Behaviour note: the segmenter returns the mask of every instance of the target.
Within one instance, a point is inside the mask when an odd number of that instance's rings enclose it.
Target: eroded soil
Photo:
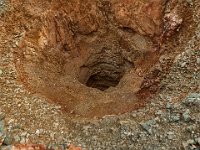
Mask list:
[[[148,2],[135,0],[133,1],[89,1],[85,0],[84,3],[78,0],[68,2],[52,1],[32,1],[24,3],[20,2],[13,2],[17,5],[24,5],[21,10],[12,16],[16,19],[11,21],[16,24],[13,30],[19,30],[17,23],[24,25],[19,27],[22,35],[15,51],[15,62],[19,75],[20,81],[31,91],[42,96],[45,96],[48,101],[61,105],[63,110],[69,115],[74,115],[88,118],[95,117],[101,117],[105,115],[118,114],[125,113],[144,106],[145,104],[160,88],[159,84],[163,77],[162,74],[166,73],[170,65],[160,67],[159,60],[162,55],[168,53],[174,54],[182,48],[184,42],[188,40],[193,31],[192,23],[192,11],[187,7],[187,3],[183,1],[178,2],[174,1],[165,2],[161,0]],[[162,67],[166,69],[161,72]]]

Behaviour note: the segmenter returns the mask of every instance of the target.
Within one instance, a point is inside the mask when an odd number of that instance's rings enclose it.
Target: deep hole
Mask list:
[[[119,28],[125,32],[132,33],[134,33],[134,30],[132,28],[128,27],[121,27]]]
[[[119,83],[121,79],[125,73],[125,63],[116,63],[116,61],[111,63],[99,62],[97,63],[98,60],[95,59],[93,63],[92,61],[93,66],[83,67],[80,70],[79,77],[79,81],[89,87],[95,88],[100,90],[103,91],[107,90],[110,87],[116,87]]]
[[[126,60],[123,57],[121,50],[113,48],[102,46],[100,47],[101,52],[89,56],[83,66],[81,66],[79,74],[79,82],[86,85],[86,86],[98,89],[102,91],[104,91],[111,87],[116,87],[127,70],[127,69],[131,67],[128,65]]]
[[[120,81],[120,77],[116,78],[114,78],[111,76],[102,76],[99,74],[93,74],[95,75],[91,75],[87,81],[86,84],[89,87],[95,88],[100,90],[103,91],[107,90],[109,87],[113,87],[117,86]],[[119,74],[118,76],[120,76]]]

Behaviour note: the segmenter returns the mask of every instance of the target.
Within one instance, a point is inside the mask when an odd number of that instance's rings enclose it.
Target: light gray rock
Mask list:
[[[149,134],[153,134],[152,127],[156,124],[156,120],[154,119],[152,119],[145,122],[141,123],[140,124],[144,130],[146,130]]]
[[[166,109],[172,109],[172,104],[168,102],[166,105]]]
[[[195,0],[185,0],[191,5],[193,5],[193,1]]]
[[[197,141],[193,140],[195,139],[190,139],[187,141],[182,143],[183,146],[185,150],[199,150],[200,148],[197,144],[198,144]]]
[[[186,123],[187,122],[191,121],[190,110],[188,109],[183,113],[182,117],[183,115],[183,119]]]
[[[188,150],[188,144],[189,146],[188,142],[184,142],[182,143],[184,150]]]
[[[185,99],[183,102],[185,105],[200,105],[200,93],[190,93]]]
[[[182,64],[181,62],[181,67],[184,68],[182,67],[186,67],[187,62],[183,62]]]
[[[163,114],[162,110],[159,110],[154,114],[158,115],[162,115]]]
[[[199,137],[194,140],[200,145],[200,137]]]
[[[170,131],[168,132],[167,133],[167,137],[169,140],[173,140],[175,136],[174,132]]]
[[[176,122],[180,121],[181,115],[178,113],[174,114],[171,114],[170,119],[171,122]]]
[[[195,132],[193,131],[196,130],[196,125],[191,125],[187,127],[186,130],[187,131],[191,133]]]

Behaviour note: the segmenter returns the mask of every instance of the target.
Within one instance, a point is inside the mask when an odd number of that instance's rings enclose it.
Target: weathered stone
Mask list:
[[[183,119],[185,122],[189,122],[191,120],[190,111],[188,108],[183,114]]]
[[[171,114],[170,119],[172,122],[176,122],[180,121],[181,115],[178,113],[174,113],[176,114]]]
[[[9,145],[13,144],[13,139],[12,135],[7,134],[3,142],[4,145]]]
[[[195,132],[193,131],[196,130],[196,125],[191,125],[187,127],[186,130],[191,133]]]
[[[168,102],[166,105],[167,110],[168,109],[172,109],[172,107],[173,107],[171,103]]]
[[[144,128],[142,129],[146,130],[149,134],[153,134],[152,128],[156,123],[155,119],[152,119],[145,122],[139,124]]]
[[[181,63],[181,66],[182,68],[185,67],[187,63],[186,62],[182,62],[184,63]]]
[[[197,143],[194,139],[190,139],[187,141],[182,143],[185,150],[191,150],[189,149],[193,150],[194,149],[195,150],[200,148],[197,144]]]
[[[185,0],[191,5],[193,5],[194,0]]]
[[[161,110],[159,110],[154,114],[158,115],[162,115],[163,113],[163,111]]]
[[[190,93],[185,99],[183,103],[187,105],[198,105],[196,106],[200,105],[200,94],[198,93]]]
[[[200,146],[200,137],[196,139],[197,142]]]
[[[174,139],[175,135],[174,136],[174,132],[170,131],[168,132],[167,133],[167,138],[170,140]]]

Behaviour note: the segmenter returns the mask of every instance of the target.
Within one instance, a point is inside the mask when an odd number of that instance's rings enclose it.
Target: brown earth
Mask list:
[[[15,62],[19,77],[19,79],[30,91],[45,97],[50,102],[56,103],[62,106],[62,110],[68,115],[84,117],[88,118],[99,117],[106,115],[125,113],[141,107],[162,87],[159,84],[162,79],[169,68],[170,64],[160,67],[159,61],[162,55],[167,53],[173,55],[183,47],[185,42],[192,35],[193,28],[187,24],[192,24],[191,20],[192,12],[185,2],[172,0],[167,1],[159,0],[113,0],[109,1],[103,0],[78,0],[66,1],[54,0],[50,1],[28,0],[24,1],[16,0],[11,2],[16,8],[20,8],[5,16],[7,24],[3,32],[8,33],[16,33],[20,32],[22,36],[19,43],[16,43],[15,52]]]

